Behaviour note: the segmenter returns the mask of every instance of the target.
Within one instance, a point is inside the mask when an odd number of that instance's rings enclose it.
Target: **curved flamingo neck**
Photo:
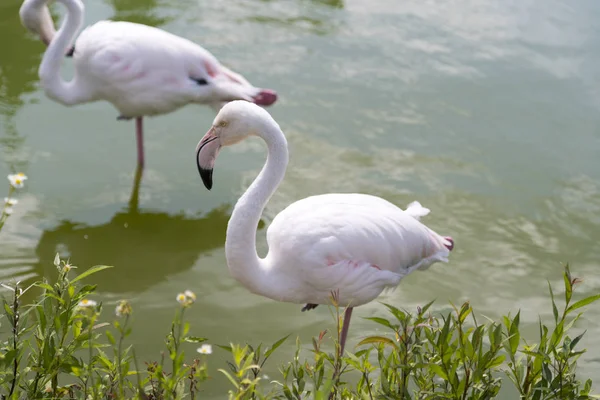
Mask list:
[[[84,6],[81,0],[57,0],[67,8],[67,13],[64,21],[59,30],[50,43],[44,55],[39,68],[39,74],[42,85],[48,97],[66,105],[73,105],[91,100],[91,95],[85,86],[75,78],[69,82],[64,81],[60,75],[60,66],[67,49],[70,48],[76,34],[83,24],[83,18]],[[42,11],[48,0],[33,0],[35,5]]]
[[[45,3],[47,1],[29,0],[25,0],[20,8],[19,13],[22,24],[31,32],[37,34],[46,45],[49,45],[52,39],[56,33],[51,15],[49,10]]]
[[[256,250],[256,230],[264,208],[284,177],[288,161],[287,141],[283,133],[275,121],[271,119],[262,131],[256,133],[267,143],[268,153],[266,163],[255,180],[237,202],[228,224],[225,249],[228,266],[232,276],[246,286],[251,292],[272,298],[276,297],[276,286],[273,281],[274,277],[267,262],[259,257]]]

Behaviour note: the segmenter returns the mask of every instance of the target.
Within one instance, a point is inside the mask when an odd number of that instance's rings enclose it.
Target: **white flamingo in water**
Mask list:
[[[414,201],[405,211],[381,198],[364,194],[327,194],[308,197],[290,205],[275,217],[267,231],[268,253],[265,258],[258,258],[255,241],[257,226],[264,208],[284,177],[288,161],[287,141],[279,126],[266,110],[246,101],[235,101],[225,105],[218,113],[212,126],[198,144],[196,151],[197,165],[204,184],[210,190],[215,159],[221,147],[235,144],[249,136],[258,136],[266,142],[268,150],[267,162],[258,176],[238,201],[228,224],[225,247],[226,257],[230,274],[252,292],[275,300],[306,305],[301,311],[310,310],[320,304],[331,304],[330,293],[337,291],[338,304],[346,306],[340,344],[343,353],[353,307],[359,306],[374,300],[385,288],[397,286],[402,278],[417,269],[422,270],[439,261],[446,262],[454,244],[452,238],[441,236],[418,221],[420,217],[428,214],[429,210]]]
[[[21,21],[25,27],[40,37],[48,46],[39,68],[41,83],[47,96],[60,103],[68,106],[102,100],[112,103],[120,113],[117,119],[122,120],[136,119],[136,130],[138,157],[138,166],[143,167],[144,161],[142,117],[169,113],[189,103],[207,104],[218,110],[225,102],[242,99],[266,106],[273,104],[277,98],[275,91],[253,87],[245,78],[225,67],[209,52],[195,43],[157,28],[131,22],[100,21],[81,32],[73,48],[73,41],[83,22],[84,6],[81,0],[57,0],[67,8],[67,15],[57,34],[47,5],[50,0],[25,0],[20,10]],[[71,82],[64,81],[60,75],[60,65],[65,54],[74,56],[75,74]]]

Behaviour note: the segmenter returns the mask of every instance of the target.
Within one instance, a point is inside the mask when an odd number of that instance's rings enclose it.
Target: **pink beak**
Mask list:
[[[276,102],[277,98],[277,94],[275,91],[268,89],[263,89],[260,93],[253,97],[254,103],[258,105],[265,106],[269,106]]]

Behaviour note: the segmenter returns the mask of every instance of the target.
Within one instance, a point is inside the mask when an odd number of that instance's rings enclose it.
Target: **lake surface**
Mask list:
[[[310,195],[328,192],[363,192],[381,196],[402,207],[416,199],[432,211],[423,221],[439,233],[453,236],[457,244],[449,262],[406,277],[397,290],[378,299],[410,310],[435,298],[436,310],[448,310],[448,302],[470,301],[478,313],[494,318],[520,309],[531,339],[535,339],[538,314],[549,322],[551,315],[546,279],[562,294],[562,263],[570,262],[575,276],[585,279],[578,296],[596,294],[600,286],[600,26],[600,4],[594,0],[509,0],[500,2],[491,0],[247,1],[86,0],[86,25],[102,19],[120,19],[154,25],[197,42],[256,85],[276,89],[281,99],[269,110],[289,138],[290,162],[285,180],[263,213],[266,224],[289,203]],[[117,111],[105,101],[69,108],[47,99],[39,87],[37,69],[45,47],[20,26],[17,0],[3,0],[0,13],[0,177],[19,170],[30,176],[15,213],[0,234],[0,280],[54,278],[53,256],[57,251],[82,269],[101,263],[116,267],[94,277],[108,319],[117,299],[130,299],[134,308],[134,336],[137,352],[145,361],[157,359],[176,307],[175,295],[188,288],[199,297],[189,314],[194,333],[220,345],[232,342],[271,343],[290,332],[308,346],[311,337],[334,325],[326,307],[302,314],[298,305],[278,303],[251,294],[229,276],[224,255],[225,229],[232,207],[265,162],[265,147],[257,138],[223,151],[216,165],[214,190],[205,191],[195,167],[194,148],[216,115],[210,108],[195,106],[145,121],[146,164],[137,207],[129,204],[135,169],[134,122],[116,122]],[[576,326],[577,331],[588,330],[582,344],[590,350],[580,361],[582,377],[593,377],[600,386],[600,306],[594,305]],[[383,305],[376,302],[357,308],[350,332],[351,346],[377,327],[359,318],[385,314]],[[210,359],[212,380],[205,386],[207,398],[222,398],[228,385],[216,370],[224,366],[225,353],[217,349]],[[278,378],[277,364],[291,358],[295,345],[292,339],[275,354],[267,373]],[[257,234],[260,253],[266,250],[264,226]],[[65,77],[71,76],[71,60],[64,60]],[[54,5],[55,18],[63,14],[63,8]]]

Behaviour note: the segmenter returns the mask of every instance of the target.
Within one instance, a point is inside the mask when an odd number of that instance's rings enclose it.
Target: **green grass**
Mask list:
[[[385,329],[385,334],[364,338],[356,347],[357,351],[339,354],[339,341],[342,311],[335,303],[332,307],[337,328],[330,336],[325,330],[312,340],[309,359],[300,359],[300,341],[290,362],[280,366],[280,376],[273,381],[263,381],[261,371],[271,355],[288,337],[283,338],[270,346],[233,345],[217,347],[231,354],[231,362],[221,368],[212,368],[210,372],[224,374],[230,382],[229,399],[493,399],[504,385],[513,385],[523,399],[589,399],[592,386],[591,379],[583,383],[576,376],[576,361],[585,351],[578,347],[585,332],[571,338],[568,333],[582,314],[581,309],[599,299],[600,294],[572,302],[573,292],[580,280],[572,277],[569,266],[564,266],[564,300],[559,308],[550,285],[549,290],[554,318],[549,327],[540,320],[538,342],[526,342],[520,335],[520,313],[503,317],[500,321],[478,321],[470,304],[465,303],[446,314],[433,314],[428,303],[412,314],[386,303],[388,318],[367,318]],[[207,338],[192,336],[184,313],[195,302],[195,295],[189,291],[178,296],[179,303],[170,327],[166,327],[165,350],[162,359],[145,363],[141,370],[132,345],[126,342],[130,332],[131,304],[120,301],[111,317],[107,317],[102,305],[88,299],[97,286],[83,283],[109,266],[96,266],[74,277],[74,267],[57,256],[54,263],[57,269],[56,283],[41,281],[26,287],[2,285],[12,291],[11,299],[3,299],[3,327],[8,326],[0,346],[0,394],[7,399],[168,399],[199,398],[199,390],[209,375],[207,356],[191,357],[182,351],[182,342],[203,343]],[[20,304],[24,294],[35,289],[40,292],[34,304]]]

